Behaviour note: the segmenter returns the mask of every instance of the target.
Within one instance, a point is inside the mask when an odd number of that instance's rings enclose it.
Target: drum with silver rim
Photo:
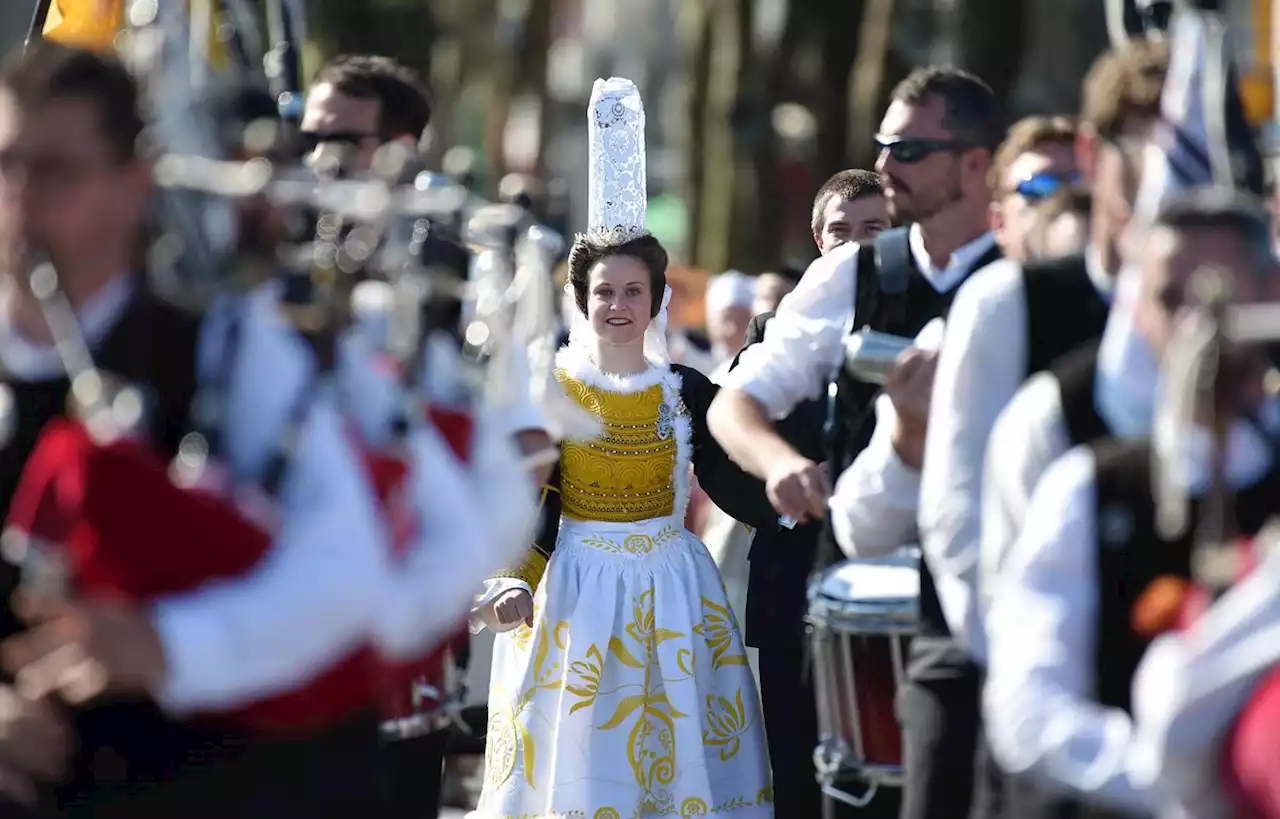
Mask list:
[[[882,557],[853,559],[824,571],[811,584],[808,592],[812,655],[820,739],[814,755],[824,796],[859,807],[867,805],[881,786],[901,787],[903,780],[901,731],[895,711],[896,694],[905,678],[905,660],[909,641],[918,629],[919,549],[912,547]],[[863,794],[856,795],[837,788],[837,781],[850,776],[866,785]]]

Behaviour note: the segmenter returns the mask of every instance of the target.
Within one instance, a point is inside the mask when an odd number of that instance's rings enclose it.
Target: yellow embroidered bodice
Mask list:
[[[631,522],[666,516],[673,513],[675,502],[674,472],[677,458],[676,437],[671,409],[663,400],[663,388],[661,383],[632,393],[614,393],[591,386],[557,371],[557,378],[569,397],[602,420],[603,430],[600,438],[588,441],[565,441],[561,443],[561,512],[566,518],[605,522]]]

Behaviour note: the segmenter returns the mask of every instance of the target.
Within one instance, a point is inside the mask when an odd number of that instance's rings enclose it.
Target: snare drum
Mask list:
[[[815,752],[815,762],[826,794],[840,800],[865,805],[880,785],[902,787],[902,734],[895,713],[895,698],[905,676],[906,646],[918,628],[919,550],[912,547],[885,557],[850,560],[821,574],[809,588],[809,616],[820,742]],[[834,783],[844,773],[865,781],[870,790],[858,800],[842,792],[832,793]]]
[[[459,662],[467,656],[469,632],[464,628],[427,656],[414,662],[384,665],[381,672],[383,683],[380,698],[383,736],[388,739],[409,739],[435,733],[446,729],[453,723],[464,704],[466,694],[465,677],[466,673],[465,662]]]

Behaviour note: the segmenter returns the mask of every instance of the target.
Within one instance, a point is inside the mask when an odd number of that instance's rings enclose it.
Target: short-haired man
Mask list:
[[[301,126],[302,145],[312,160],[323,146],[335,146],[350,152],[349,167],[360,170],[368,170],[379,147],[390,141],[400,141],[414,151],[430,121],[432,108],[426,91],[416,73],[388,57],[372,55],[344,55],[333,60],[318,72],[307,95]]]
[[[912,338],[947,311],[956,289],[973,271],[1000,256],[988,227],[988,169],[1006,128],[1003,113],[989,86],[967,72],[942,66],[916,70],[895,88],[876,138],[880,151],[878,163],[891,219],[910,228],[883,233],[874,243],[840,245],[810,266],[799,286],[784,299],[763,342],[743,351],[739,367],[730,372],[708,415],[709,425],[728,453],[745,468],[764,479],[777,511],[801,522],[825,519],[830,491],[828,468],[799,451],[774,429],[771,419],[787,415],[798,402],[823,396],[834,379],[841,397],[837,445],[830,466],[842,472],[862,450],[875,427],[875,388],[855,380],[843,370],[845,336],[851,326],[867,326]],[[928,579],[929,566],[921,564],[921,633],[912,644],[912,678],[900,693],[906,775],[903,815],[907,819],[965,815],[972,796],[972,767],[955,763],[972,759],[978,730],[978,678],[951,638]],[[910,377],[920,388],[907,391],[918,406],[900,416],[918,418],[926,404],[933,357],[917,352]],[[916,457],[924,435],[917,425],[895,425],[891,451],[902,445],[904,457]],[[885,276],[906,278],[906,293],[880,287]],[[881,269],[880,245],[894,252],[883,254],[891,270]]]
[[[0,687],[1,788],[11,795],[24,784],[63,782],[58,801],[99,815],[276,815],[274,805],[289,804],[308,815],[339,817],[376,808],[376,720],[364,714],[280,743],[202,722],[195,714],[222,711],[289,691],[365,641],[374,627],[386,570],[383,541],[365,483],[336,408],[323,391],[304,402],[314,361],[268,303],[252,297],[201,322],[159,299],[138,269],[138,241],[154,189],[150,169],[137,144],[143,125],[137,87],[123,64],[112,56],[42,43],[7,66],[0,80],[0,261],[6,295],[0,314],[0,357],[15,426],[0,453],[0,495],[7,510],[42,429],[66,411],[70,385],[39,301],[25,278],[30,254],[46,254],[98,368],[141,387],[155,400],[145,424],[147,439],[168,456],[193,427],[189,409],[198,385],[226,378],[221,458],[244,485],[259,483],[300,409],[306,419],[277,496],[280,521],[266,555],[246,574],[129,607],[96,599],[73,599],[29,623],[16,618],[10,605],[20,571],[7,562],[0,569],[5,671],[19,672],[27,688]],[[109,697],[62,710],[28,695],[42,677],[52,692],[71,677],[70,658],[93,662]],[[237,349],[226,331],[231,313],[240,316]]]
[[[781,301],[799,282],[804,270],[788,265],[782,267],[775,271],[768,271],[761,274],[757,280],[755,297],[752,307],[753,316],[774,312]]]
[[[820,253],[825,254],[846,242],[859,240],[859,236],[868,238],[890,227],[883,184],[878,173],[863,169],[846,169],[835,174],[822,185],[815,197],[811,220],[812,235]]]
[[[1181,532],[1157,524],[1155,483],[1171,479],[1192,498],[1203,497],[1214,469],[1212,432],[1190,417],[1183,422],[1153,429],[1151,438],[1098,438],[1074,449],[1051,465],[1033,492],[1026,527],[1007,554],[990,607],[990,665],[984,700],[990,744],[1003,768],[1084,804],[1049,806],[1010,804],[1009,815],[1037,819],[1041,817],[1158,815],[1161,807],[1133,741],[1132,676],[1160,621],[1157,584],[1174,580],[1190,581],[1199,520],[1208,504],[1191,503]],[[1186,308],[1190,282],[1206,268],[1225,268],[1233,275],[1232,303],[1273,302],[1280,294],[1267,213],[1252,195],[1205,187],[1168,201],[1143,237],[1134,296],[1134,324],[1155,359],[1164,360]],[[1231,384],[1232,427],[1224,471],[1234,491],[1226,513],[1244,537],[1255,535],[1280,504],[1280,466],[1275,459],[1274,439],[1280,432],[1280,414],[1262,384],[1270,362],[1263,345],[1228,343],[1225,350],[1238,383]],[[1157,452],[1169,475],[1158,476],[1153,465]]]
[[[804,621],[807,580],[813,564],[822,527],[816,522],[792,528],[757,529],[750,543],[744,638],[748,645],[757,649],[761,696],[774,779],[775,812],[780,816],[815,816],[821,811],[820,795],[812,755],[819,737],[813,684],[801,674],[806,658]],[[823,222],[823,228],[836,225],[826,248],[814,233],[822,254],[846,241],[867,242],[888,225],[887,209],[877,174],[862,170],[845,170],[831,178],[815,196],[814,213],[823,212],[837,198],[876,206],[876,213],[863,209],[864,218],[849,220],[849,210],[838,205],[830,208],[831,222]],[[822,429],[826,411],[824,400],[803,401],[778,423],[778,432],[800,452],[822,461],[825,456]],[[757,284],[757,309],[746,330],[743,349],[762,341],[776,305],[763,303],[771,278],[779,281],[778,302],[799,283],[804,271],[787,267],[776,273],[764,273]],[[884,796],[866,810],[883,812]],[[735,524],[736,536],[747,537],[741,524]]]
[[[1013,125],[994,157],[989,175],[992,198],[990,209],[992,230],[1006,258],[1018,262],[1027,261],[1026,243],[1028,235],[1035,221],[1034,206],[1065,186],[1079,182],[1075,152],[1076,129],[1074,123],[1065,117],[1034,116],[1022,119]]]

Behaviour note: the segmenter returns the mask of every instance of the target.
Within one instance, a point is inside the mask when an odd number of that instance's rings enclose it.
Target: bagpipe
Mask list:
[[[408,437],[416,425],[431,424],[464,464],[473,452],[476,413],[517,399],[498,362],[525,352],[511,345],[513,328],[531,340],[553,332],[555,302],[549,278],[564,241],[518,206],[481,203],[467,190],[434,174],[416,172],[413,153],[394,143],[383,146],[371,172],[354,172],[339,158],[329,167],[303,168],[294,143],[302,96],[298,60],[302,19],[296,3],[271,2],[266,38],[238,4],[193,0],[187,3],[138,3],[113,39],[149,97],[155,176],[162,193],[146,272],[155,291],[199,307],[242,297],[265,282],[280,289],[280,309],[316,355],[315,384],[342,377],[340,347],[363,298],[382,296],[389,307],[384,360],[400,396],[383,435],[350,423],[350,434],[387,521],[392,560],[401,560],[414,546],[414,512],[405,491],[415,469],[431,469],[409,457]],[[21,562],[25,591],[81,598],[107,598],[137,604],[250,573],[270,550],[274,526],[261,501],[272,501],[290,467],[315,391],[309,389],[294,408],[288,430],[251,488],[224,468],[222,430],[239,335],[232,320],[221,374],[201,381],[191,415],[192,429],[172,456],[146,437],[142,406],[143,385],[121,384],[97,370],[47,259],[32,259],[29,274],[72,381],[74,412],[45,426],[12,502],[4,537],[5,556]],[[290,734],[322,727],[376,704],[395,737],[437,730],[462,698],[453,671],[454,655],[467,638],[461,611],[457,635],[410,658],[387,656],[371,643],[346,655],[303,686],[230,712],[204,715],[211,722],[243,730]],[[237,205],[253,199],[302,216],[311,240],[277,255],[288,259],[283,270],[245,272],[234,224]],[[207,102],[221,91],[266,86],[279,114],[248,159],[229,150]],[[433,339],[452,340],[455,361],[443,386],[424,351]],[[224,68],[212,72],[211,48],[219,50]],[[530,466],[555,455],[549,452],[531,455]],[[214,12],[236,24],[215,26]],[[252,64],[260,55],[266,78]]]

